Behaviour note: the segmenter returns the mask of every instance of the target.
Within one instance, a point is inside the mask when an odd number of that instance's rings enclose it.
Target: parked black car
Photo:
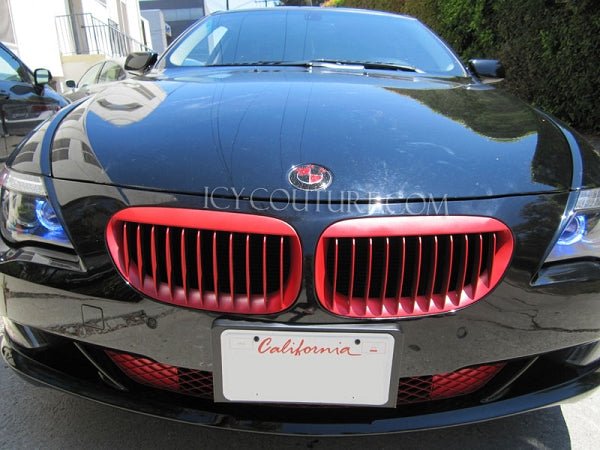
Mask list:
[[[0,42],[0,117],[1,121],[0,134],[0,161],[4,161],[20,141],[39,124],[56,113],[59,109],[68,104],[66,100],[47,85],[51,81],[52,77],[49,71],[45,69],[37,69],[33,72],[13,53]]]
[[[504,76],[498,61],[475,60],[464,66],[443,42],[414,18],[374,12],[302,8],[276,8],[218,13],[203,19],[177,40],[157,62],[152,54],[131,55],[126,68],[144,72],[64,109],[32,135],[3,171],[0,264],[5,335],[1,352],[10,366],[29,380],[118,407],[192,423],[262,432],[320,434],[379,433],[447,426],[500,417],[560,403],[598,388],[600,360],[600,161],[597,153],[572,129],[489,84]]]

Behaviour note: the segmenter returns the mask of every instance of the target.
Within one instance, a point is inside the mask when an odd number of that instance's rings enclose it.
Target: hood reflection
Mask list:
[[[261,71],[220,69],[226,76],[214,78],[217,68],[202,74],[192,71],[187,82],[177,81],[179,72],[154,79],[134,79],[119,83],[85,103],[68,117],[56,136],[53,154],[53,170],[57,177],[155,190],[206,195],[217,188],[220,195],[231,197],[234,191],[247,195],[260,189],[260,198],[286,200],[295,192],[286,177],[291,166],[312,162],[331,169],[335,182],[326,190],[327,200],[339,201],[350,196],[360,198],[404,199],[416,195],[432,198],[471,198],[564,190],[571,182],[571,152],[557,128],[533,109],[501,91],[448,80],[382,77],[324,71],[289,70],[279,69]],[[325,201],[315,192],[306,194],[310,200]],[[69,130],[77,118],[77,131]]]
[[[89,111],[96,114],[108,123],[118,126],[126,126],[143,120],[149,115],[164,101],[167,96],[158,83],[144,83],[133,80],[125,80],[102,92],[91,104]]]

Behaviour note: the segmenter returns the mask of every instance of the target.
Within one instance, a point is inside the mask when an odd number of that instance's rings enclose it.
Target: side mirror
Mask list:
[[[498,82],[505,78],[505,70],[502,64],[499,60],[473,59],[468,62],[468,68],[479,78],[485,83],[491,83]]]
[[[76,82],[73,80],[67,80],[66,82],[66,86],[72,89],[76,88],[77,86]]]
[[[157,60],[158,54],[151,52],[135,52],[128,55],[125,62],[124,66],[125,70],[130,71],[143,72],[152,67]]]
[[[46,69],[40,68],[39,68],[34,71],[34,83],[36,87],[42,87],[47,84],[52,80],[52,76],[50,71]]]

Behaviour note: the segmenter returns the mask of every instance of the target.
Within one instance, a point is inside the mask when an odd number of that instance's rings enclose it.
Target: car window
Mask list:
[[[441,40],[418,21],[412,18],[383,14],[366,15],[358,12],[284,10],[273,9],[272,11],[242,11],[211,16],[201,22],[173,47],[165,57],[169,66],[194,66],[250,64],[254,62],[268,62],[275,63],[322,60],[383,63],[412,66],[423,72],[451,76],[464,76],[465,72],[457,59]]]
[[[104,63],[98,63],[90,68],[81,78],[78,83],[78,87],[84,87],[93,84],[95,84],[97,79],[98,73]]]
[[[113,62],[107,62],[102,69],[98,81],[99,83],[103,83],[116,81],[126,79],[126,73],[122,67],[118,64]]]
[[[0,47],[0,81],[10,81],[25,82],[29,81],[27,74],[23,66],[9,53]]]

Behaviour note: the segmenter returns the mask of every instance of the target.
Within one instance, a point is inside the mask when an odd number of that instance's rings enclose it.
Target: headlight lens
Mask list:
[[[569,259],[590,258],[595,258],[600,259],[600,189],[592,189],[580,192],[575,206],[560,236],[547,259],[546,262],[550,262]]]
[[[43,179],[38,176],[24,174],[5,169],[0,176],[2,184],[2,220],[0,228],[5,239],[15,242],[33,241],[72,248],[70,241],[58,217],[54,208],[48,199]]]

